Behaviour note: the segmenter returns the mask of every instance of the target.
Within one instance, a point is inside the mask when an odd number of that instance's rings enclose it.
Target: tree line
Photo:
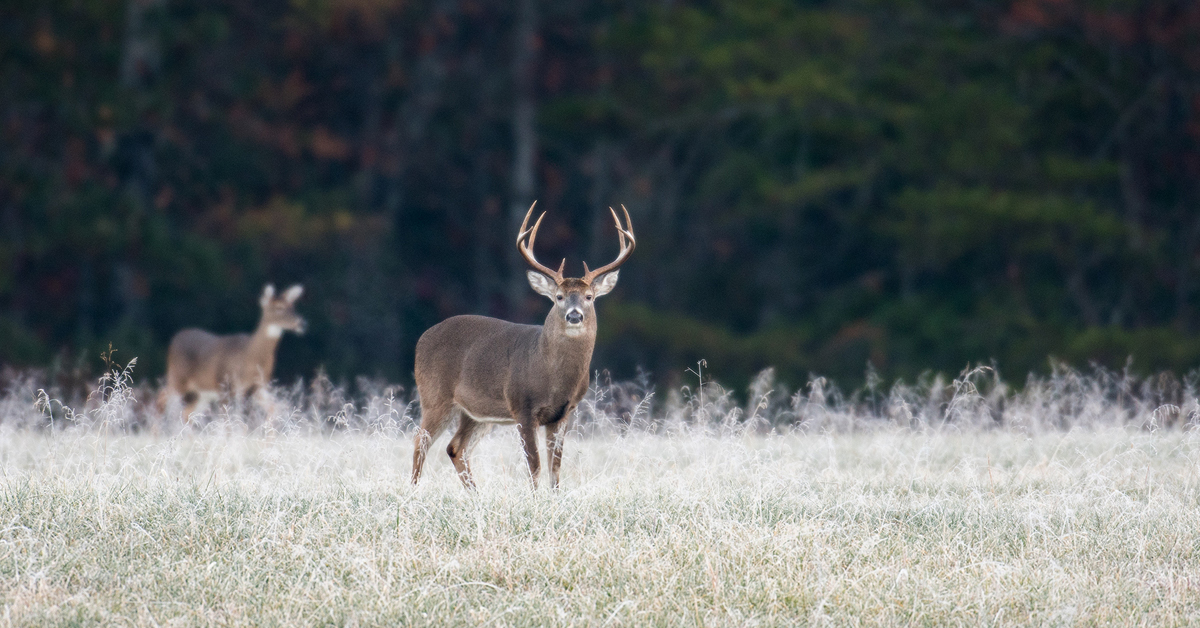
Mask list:
[[[1196,367],[1200,269],[1200,5],[1160,0],[1013,0],[995,3],[948,0],[713,0],[702,2],[419,0],[13,0],[0,7],[0,363],[18,366],[61,364],[112,346],[138,362],[142,377],[161,376],[166,343],[183,326],[226,332],[252,329],[263,284],[304,282],[309,334],[281,345],[278,374],[286,380],[322,368],[337,378],[364,374],[410,380],[413,346],[423,329],[454,313],[479,313],[527,322],[540,320],[546,307],[527,286],[514,243],[521,217],[534,199],[548,214],[538,244],[541,259],[567,258],[568,273],[611,258],[617,245],[607,207],[627,206],[639,244],[617,290],[599,308],[600,333],[593,365],[630,377],[639,366],[668,381],[703,357],[719,379],[739,384],[767,365],[793,383],[813,372],[854,380],[869,364],[881,374],[904,377],[992,360],[1010,375],[1046,368],[1047,358],[1182,371]]]

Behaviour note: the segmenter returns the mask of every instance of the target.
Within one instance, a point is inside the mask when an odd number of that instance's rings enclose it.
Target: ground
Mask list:
[[[408,485],[411,445],[405,433],[268,434],[218,429],[164,436],[0,429],[0,625],[402,625],[589,626],[980,625],[1197,625],[1200,615],[1200,432],[1101,427],[1031,432],[883,427],[846,433],[728,434],[682,428],[658,433],[575,435],[567,444],[561,490],[531,490],[514,430],[499,428],[475,449],[476,494],[463,490],[445,456],[432,457],[420,487]]]

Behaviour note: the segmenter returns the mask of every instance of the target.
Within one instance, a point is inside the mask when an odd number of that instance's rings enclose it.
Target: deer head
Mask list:
[[[279,296],[275,296],[275,287],[271,284],[266,284],[260,299],[260,305],[262,309],[260,328],[264,329],[270,338],[279,338],[284,331],[291,331],[301,335],[305,332],[307,324],[304,318],[296,314],[294,307],[296,300],[303,294],[303,287],[299,284],[293,285]]]
[[[553,301],[554,307],[547,319],[547,325],[560,320],[564,333],[568,336],[579,336],[590,330],[595,331],[595,299],[608,293],[616,286],[619,274],[618,267],[626,261],[634,249],[636,243],[627,209],[622,205],[626,225],[622,224],[615,211],[610,208],[618,234],[621,249],[614,261],[595,270],[589,270],[584,262],[584,276],[577,278],[564,277],[565,258],[556,272],[536,261],[533,251],[535,239],[545,212],[540,215],[532,228],[527,226],[536,202],[530,208],[522,224],[517,240],[517,247],[524,258],[535,270],[527,270],[527,277],[532,289]]]

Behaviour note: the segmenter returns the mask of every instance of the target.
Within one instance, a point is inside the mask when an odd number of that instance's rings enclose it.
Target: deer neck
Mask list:
[[[283,332],[282,328],[277,325],[269,324],[265,321],[261,321],[251,337],[247,349],[248,357],[255,362],[264,366],[264,371],[269,373],[272,369],[276,350]]]
[[[571,334],[566,323],[560,314],[553,309],[544,322],[539,343],[539,351],[556,372],[568,372],[581,369],[586,372],[589,368],[596,336],[596,323],[593,315],[585,321],[582,331]]]

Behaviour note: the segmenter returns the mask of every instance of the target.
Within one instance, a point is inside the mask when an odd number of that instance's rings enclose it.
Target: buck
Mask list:
[[[206,406],[218,397],[222,388],[227,386],[231,392],[241,398],[255,397],[257,402],[269,410],[270,401],[267,385],[272,377],[277,347],[284,330],[303,334],[307,322],[295,312],[294,305],[304,289],[297,283],[277,297],[273,285],[267,283],[260,299],[262,314],[258,327],[253,334],[218,335],[195,328],[182,330],[173,337],[168,350],[166,387],[159,399],[160,408],[165,409],[169,398],[182,398],[185,404],[183,415],[184,423],[190,423],[193,413],[202,405]]]
[[[526,271],[532,289],[554,302],[542,325],[525,325],[477,315],[454,316],[430,328],[416,342],[415,377],[423,417],[414,439],[412,484],[418,483],[430,445],[456,419],[459,425],[446,450],[463,485],[472,490],[475,486],[467,457],[473,441],[485,424],[517,424],[533,486],[536,490],[540,468],[536,429],[544,427],[551,488],[558,486],[566,422],[589,386],[590,365],[597,329],[594,301],[616,287],[619,267],[628,259],[636,243],[627,209],[624,226],[611,207],[621,249],[613,262],[593,271],[584,263],[585,274],[579,278],[564,278],[565,258],[556,272],[538,262],[532,252],[544,211],[531,228],[527,228],[534,206],[530,207],[518,233],[517,248],[533,270]]]

